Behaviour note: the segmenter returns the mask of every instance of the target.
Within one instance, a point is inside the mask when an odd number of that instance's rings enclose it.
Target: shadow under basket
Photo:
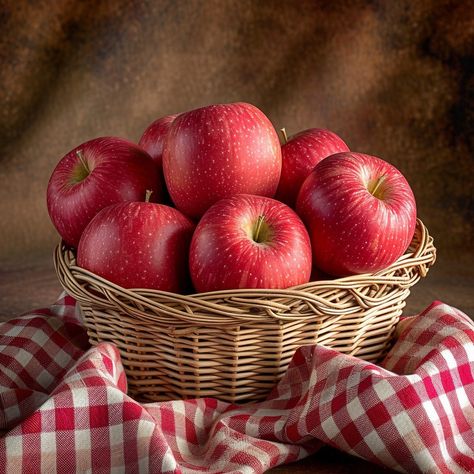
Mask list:
[[[230,402],[248,402],[264,399],[285,372],[296,348],[315,343],[376,363],[387,351],[411,287],[426,273],[437,257],[433,241],[422,222],[418,219],[415,235],[407,252],[391,266],[379,272],[310,283],[283,290],[234,290],[185,295],[146,289],[125,289],[75,265],[75,254],[61,242],[54,254],[55,267],[62,287],[80,303],[91,344],[110,342],[118,347],[127,376],[129,394],[139,400],[154,401],[203,397],[213,397]]]

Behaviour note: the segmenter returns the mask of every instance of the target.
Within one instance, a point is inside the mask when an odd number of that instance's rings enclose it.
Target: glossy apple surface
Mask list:
[[[284,288],[308,282],[311,271],[311,248],[308,234],[302,222],[295,212],[283,203],[270,198],[248,195],[234,195],[215,204],[205,213],[195,230],[190,249],[190,272],[195,289],[200,292],[229,289],[248,288]]]
[[[125,288],[147,288],[180,293],[187,289],[189,281],[188,260],[189,246],[194,228],[194,224],[177,210],[165,205],[146,202],[129,202],[112,205],[102,210],[94,217],[84,231],[80,241],[77,253],[77,265]]]
[[[311,239],[314,264],[329,275],[340,276],[378,271],[390,265],[404,253],[412,240],[416,224],[416,204],[412,190],[403,175],[392,165],[379,158],[360,153],[345,152],[333,155],[321,161],[304,182],[299,193],[296,209],[308,228]]]
[[[147,152],[158,166],[158,170],[160,182],[164,184],[163,167],[162,159],[164,143],[172,123],[177,115],[169,115],[160,118],[151,123],[144,132],[139,142],[139,146]],[[167,203],[171,203],[166,187],[163,184],[163,202]]]
[[[236,194],[246,193],[273,197],[276,191],[281,173],[281,149],[277,134],[268,118],[255,106],[244,103],[212,105],[181,114],[174,120],[166,139],[163,154],[163,171],[170,196],[177,208],[190,217],[197,219],[213,204],[223,198]]]
[[[156,120],[147,127],[139,141],[139,146],[147,152],[157,164],[161,170],[162,168],[162,158],[164,142],[172,123],[177,115],[167,115]]]
[[[350,151],[343,140],[339,136],[332,132],[324,129],[313,128],[301,132],[289,138],[282,146],[282,170],[279,184],[276,195],[276,199],[286,203],[291,207],[295,206],[297,196],[301,185],[317,164],[323,159],[335,153]]]
[[[151,200],[160,201],[162,194],[162,183],[160,183],[157,167],[149,155],[136,145],[124,139],[113,137],[104,137],[91,140],[77,147],[64,156],[56,166],[50,178],[47,190],[47,206],[52,222],[65,242],[73,247],[77,247],[82,232],[91,219],[103,208],[117,202],[145,200],[146,190],[153,191]]]

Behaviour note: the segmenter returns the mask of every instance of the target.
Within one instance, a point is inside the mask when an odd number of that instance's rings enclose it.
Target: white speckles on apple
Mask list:
[[[87,269],[126,288],[143,287],[179,292],[185,290],[188,248],[194,226],[191,222],[175,209],[162,205],[140,202],[130,202],[106,208],[94,218],[84,232],[78,250],[78,264]]]
[[[314,260],[320,268],[328,273],[338,276],[377,270],[385,267],[398,258],[406,249],[412,238],[416,221],[415,204],[412,192],[402,175],[392,166],[377,158],[357,153],[342,153],[330,157],[322,161],[309,176],[302,187],[297,205],[297,209],[310,231]],[[375,198],[366,188],[370,176],[379,176],[385,173],[387,190],[386,199]],[[328,202],[332,202],[334,207],[329,207]]]
[[[190,258],[190,270],[197,291],[209,291],[214,289],[237,288],[282,288],[306,282],[309,278],[311,266],[311,254],[309,237],[301,221],[292,210],[286,206],[271,199],[256,196],[240,195],[221,201],[213,206],[203,217],[196,230],[191,247]],[[271,227],[271,239],[263,243],[257,243],[249,237],[250,228],[260,215],[264,215],[266,220]]]
[[[173,200],[177,207],[192,217],[198,217],[214,202],[223,197],[239,193],[248,193],[272,196],[276,190],[281,168],[281,154],[277,135],[267,118],[256,108],[247,104],[228,104],[211,106],[186,113],[176,119],[170,132],[167,146],[163,158],[164,173]],[[199,139],[195,142],[192,138],[198,135]],[[180,139],[179,135],[187,137]]]

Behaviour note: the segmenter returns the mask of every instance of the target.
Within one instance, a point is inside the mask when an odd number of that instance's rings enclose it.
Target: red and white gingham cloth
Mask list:
[[[126,395],[126,379],[117,349],[109,343],[89,349],[73,298],[64,296],[56,305],[3,323],[0,328],[0,471],[15,473],[46,472],[68,473],[73,472],[260,473],[274,466],[303,458],[316,451],[325,443],[373,462],[410,473],[474,472],[474,324],[465,314],[437,301],[410,322],[380,367],[323,347],[307,346],[297,351],[285,376],[264,403],[238,406],[209,399],[141,404]]]

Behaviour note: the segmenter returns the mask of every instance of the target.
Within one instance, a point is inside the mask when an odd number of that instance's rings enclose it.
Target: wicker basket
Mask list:
[[[119,349],[127,375],[130,394],[139,399],[149,401],[212,396],[225,401],[235,402],[252,401],[264,398],[284,373],[294,352],[299,346],[318,343],[370,361],[377,361],[387,350],[410,289],[428,270],[435,260],[435,248],[425,226],[418,220],[414,238],[406,254],[391,266],[380,272],[325,281],[312,282],[285,290],[237,290],[185,295],[145,289],[127,290],[75,265],[75,255],[62,244],[57,247],[54,258],[55,266],[60,281],[65,290],[78,300],[83,311],[90,341],[93,345],[103,341],[114,343]]]

